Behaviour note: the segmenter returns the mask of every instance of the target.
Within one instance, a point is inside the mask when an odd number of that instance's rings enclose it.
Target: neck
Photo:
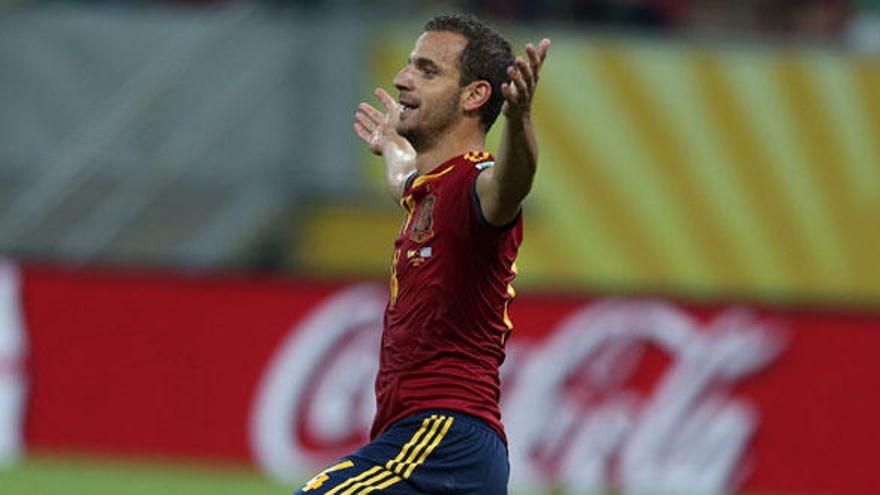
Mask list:
[[[452,158],[473,151],[485,151],[485,135],[478,127],[476,130],[467,126],[460,126],[449,130],[436,138],[432,144],[425,148],[417,151],[416,162],[416,169],[420,175],[427,174],[439,165]]]

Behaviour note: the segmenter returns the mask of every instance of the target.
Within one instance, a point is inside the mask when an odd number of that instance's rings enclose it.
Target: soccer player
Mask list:
[[[353,129],[384,162],[387,190],[405,211],[405,218],[395,243],[392,260],[389,303],[385,312],[379,371],[376,382],[377,412],[371,431],[372,442],[316,476],[296,493],[305,495],[426,494],[506,495],[509,472],[506,441],[499,410],[499,367],[504,359],[504,345],[512,327],[506,308],[515,294],[511,284],[516,272],[514,262],[522,237],[521,204],[531,187],[536,168],[537,146],[530,109],[540,70],[550,44],[546,38],[537,46],[526,44],[526,58],[513,56],[508,41],[473,17],[448,14],[428,21],[408,60],[393,80],[399,95],[397,102],[382,88],[375,91],[385,108],[384,114],[367,103],[359,104]],[[486,134],[500,113],[505,114],[497,159],[485,151]]]

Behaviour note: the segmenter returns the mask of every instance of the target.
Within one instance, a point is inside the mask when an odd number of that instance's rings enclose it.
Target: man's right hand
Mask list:
[[[385,106],[386,110],[384,114],[365,101],[359,104],[355,117],[354,129],[356,133],[368,146],[375,155],[383,155],[388,144],[398,144],[406,140],[397,134],[396,130],[400,117],[400,107],[384,89],[377,88],[375,94]]]
[[[416,151],[408,141],[397,133],[396,129],[400,118],[400,107],[384,89],[377,88],[375,93],[385,106],[386,110],[384,114],[366,102],[359,103],[355,118],[354,129],[359,138],[363,140],[374,154],[382,156],[385,164],[385,180],[388,193],[395,201],[399,201],[403,192],[407,179],[416,169]]]

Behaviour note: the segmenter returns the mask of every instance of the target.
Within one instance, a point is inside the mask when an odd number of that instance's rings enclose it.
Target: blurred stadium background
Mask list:
[[[672,493],[880,493],[873,452],[880,443],[880,365],[871,353],[880,346],[880,6],[877,0],[476,0],[415,2],[399,0],[201,1],[0,1],[0,257],[0,430],[0,494],[289,493],[321,465],[360,442],[371,413],[372,357],[391,245],[402,215],[383,195],[380,163],[360,146],[350,129],[356,103],[390,84],[426,19],[439,12],[470,11],[489,19],[520,46],[547,36],[554,41],[534,109],[543,153],[535,189],[528,201],[510,360],[505,366],[505,401],[517,493],[642,493],[650,487]],[[547,423],[557,425],[545,439],[533,430]]]

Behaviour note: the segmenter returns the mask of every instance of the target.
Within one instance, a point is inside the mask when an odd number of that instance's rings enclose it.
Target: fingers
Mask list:
[[[378,127],[384,119],[384,115],[367,103],[360,103],[355,114],[355,121],[353,125],[356,135],[368,145],[373,150],[374,135]]]
[[[362,102],[358,106],[359,112],[364,114],[371,119],[378,125],[385,120],[385,115],[367,103]]]
[[[356,122],[352,125],[357,136],[368,145],[369,150],[376,155],[382,155],[381,143],[377,142],[375,132],[371,132],[361,124]]]
[[[360,111],[356,113],[355,117],[358,123],[368,131],[371,132],[375,131],[378,124],[365,114]]]
[[[364,126],[357,122],[353,124],[354,130],[358,137],[368,144],[371,144],[372,138],[372,133],[365,129]]]
[[[530,43],[526,45],[526,52],[530,62],[530,68],[535,82],[537,82],[539,75],[539,71],[541,63],[542,62],[539,56],[536,48]]]
[[[545,59],[551,43],[550,39],[544,37],[536,48],[531,42],[526,45],[526,52],[529,58],[531,69],[534,75],[535,82],[539,79],[539,71]]]
[[[538,49],[538,53],[540,62],[543,63],[544,60],[551,44],[551,40],[548,38],[544,38],[540,43]]]
[[[501,89],[502,93],[509,104],[514,105],[519,105],[519,96],[515,86],[509,83],[502,83]]]
[[[524,99],[527,101],[530,93],[526,82],[520,69],[516,63],[514,66],[509,67],[507,72],[509,77],[511,78],[511,83],[507,83],[510,89],[514,89],[513,95],[515,95],[515,99],[510,103],[514,104],[521,105]]]
[[[400,109],[395,100],[382,88],[377,88],[375,94],[387,109],[387,113],[383,113],[368,103],[362,102],[358,105],[353,126],[356,135],[367,144],[372,152],[378,155],[382,154],[383,133],[393,128],[400,114]]]
[[[391,114],[399,112],[399,107],[397,103],[385,90],[381,88],[377,88],[375,91],[375,95],[380,99],[386,108],[387,112]]]
[[[517,57],[515,61],[515,65],[521,77],[526,86],[529,95],[532,93],[535,85],[535,82],[532,70],[522,57]]]
[[[525,48],[527,59],[520,57],[516,57],[513,64],[506,70],[510,81],[502,84],[501,91],[506,101],[504,108],[505,115],[512,116],[528,111],[532,99],[535,93],[541,67],[546,58],[550,43],[549,38],[543,38],[536,48],[532,43],[528,43]]]

